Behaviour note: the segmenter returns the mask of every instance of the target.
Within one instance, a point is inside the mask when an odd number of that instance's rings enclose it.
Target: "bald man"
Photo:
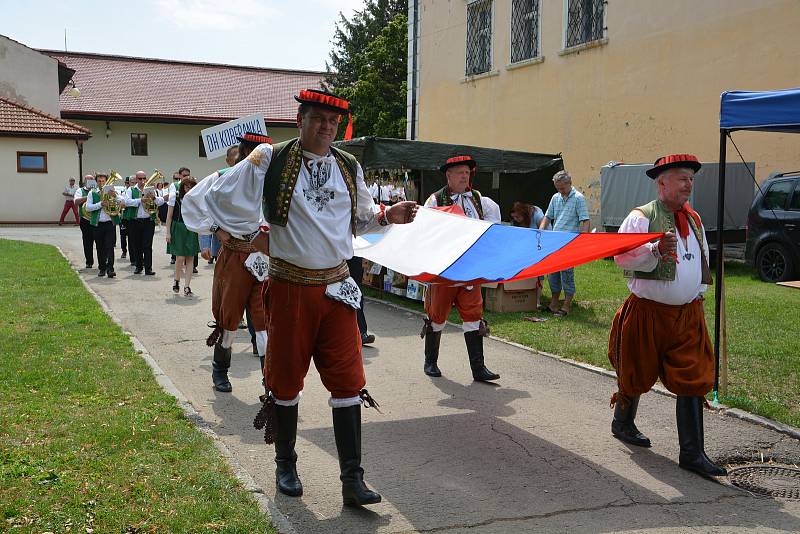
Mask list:
[[[135,177],[136,184],[126,191],[125,202],[126,208],[123,214],[123,218],[128,221],[131,255],[135,257],[135,269],[134,274],[141,274],[144,269],[145,275],[153,275],[157,274],[152,270],[152,244],[157,213],[150,214],[144,208],[142,201],[144,195],[144,186],[147,180],[146,172],[140,170],[136,172]],[[153,200],[157,206],[163,205],[164,201],[163,197],[154,196]]]

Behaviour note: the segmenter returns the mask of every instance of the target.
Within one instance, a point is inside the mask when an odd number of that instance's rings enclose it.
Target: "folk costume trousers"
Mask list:
[[[97,253],[99,270],[114,270],[114,250],[116,243],[116,225],[111,221],[99,222],[97,226],[93,227]]]
[[[267,330],[268,318],[262,294],[266,291],[266,282],[259,282],[247,269],[244,264],[250,253],[234,251],[223,247],[219,252],[218,260],[215,265],[212,289],[212,310],[217,326],[227,331],[236,331],[245,311],[245,307],[249,309],[254,329],[258,332]]]
[[[269,313],[268,349],[264,373],[267,385],[279,404],[290,405],[297,403],[312,359],[324,385],[331,395],[330,403],[334,408],[360,404],[359,393],[366,383],[361,351],[361,338],[356,319],[356,309],[325,296],[326,286],[311,286],[297,284],[271,277],[267,294],[267,304]]]
[[[94,244],[94,228],[88,219],[80,218],[80,223],[79,223],[82,236],[82,242],[86,265],[88,268],[94,265],[94,254],[93,250]]]
[[[430,285],[426,294],[425,309],[432,324],[433,331],[442,331],[454,304],[463,322],[463,332],[478,330],[483,313],[483,302],[480,287],[475,285],[470,289],[463,286],[452,287],[437,285]]]
[[[155,228],[155,222],[148,218],[138,218],[130,220],[128,229],[130,241],[130,253],[134,257],[136,268],[139,269],[143,268],[147,271],[152,271],[152,245]]]
[[[705,322],[702,298],[684,305],[668,305],[630,295],[617,312],[613,320],[608,353],[609,359],[617,374],[619,389],[612,402],[620,395],[629,399],[649,391],[659,377],[667,389],[679,396],[702,397],[712,389],[714,380],[714,360],[713,349]]]

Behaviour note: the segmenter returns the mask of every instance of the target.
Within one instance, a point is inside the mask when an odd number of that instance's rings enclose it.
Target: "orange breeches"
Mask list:
[[[306,286],[271,278],[266,300],[269,313],[268,345],[264,373],[268,387],[276,399],[288,401],[294,399],[303,388],[305,378],[312,358],[324,385],[333,398],[351,398],[357,396],[366,383],[361,351],[361,338],[356,319],[356,309],[325,296],[326,286]]]
[[[463,322],[481,321],[483,313],[483,302],[480,287],[475,285],[469,290],[463,286],[454,287],[438,285],[430,285],[425,302],[425,309],[430,319],[433,323],[443,324],[447,321],[451,309],[454,304]]]
[[[617,374],[619,394],[628,398],[647,392],[659,378],[669,391],[682,396],[703,396],[712,389],[714,378],[714,356],[704,317],[703,302],[699,299],[684,305],[667,305],[630,295],[617,312],[613,321],[609,341],[608,357]]]
[[[268,321],[262,293],[265,289],[267,282],[259,282],[245,267],[244,262],[250,253],[235,252],[223,247],[220,251],[215,267],[212,288],[212,312],[217,325],[225,330],[236,331],[244,313],[245,307],[249,308],[255,331],[266,331]]]

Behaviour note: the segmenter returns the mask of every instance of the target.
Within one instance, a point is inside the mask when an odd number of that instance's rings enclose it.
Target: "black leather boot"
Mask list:
[[[343,501],[344,505],[367,505],[381,502],[381,495],[368,489],[363,480],[363,470],[361,466],[361,404],[353,406],[332,409],[335,438],[339,459],[341,475]]]
[[[434,332],[430,320],[426,319],[425,324],[423,328],[422,335],[425,341],[425,350],[424,373],[429,376],[434,377],[442,377],[441,372],[437,365],[439,354],[441,335],[442,331]]]
[[[277,489],[282,493],[289,496],[300,496],[303,492],[302,484],[298,476],[296,468],[297,455],[295,451],[298,411],[298,405],[288,406],[276,405],[277,430],[275,442],[276,482]]]
[[[715,464],[709,459],[704,450],[703,409],[703,397],[694,397],[678,396],[676,403],[676,417],[680,448],[679,463],[680,467],[697,473],[703,476],[727,476],[727,470]]]
[[[486,368],[484,363],[483,340],[483,335],[477,330],[464,333],[465,340],[469,358],[470,365],[474,380],[486,382],[499,379],[500,375],[492,372]]]
[[[228,378],[227,372],[230,366],[231,358],[231,348],[225,349],[218,343],[214,345],[214,354],[212,364],[212,381],[216,390],[222,392],[232,392],[232,386]]]
[[[612,435],[624,442],[634,445],[644,447],[651,447],[651,441],[636,428],[634,421],[638,408],[640,396],[636,396],[631,398],[627,404],[623,409],[623,401],[620,397],[616,402],[614,416],[611,427]]]

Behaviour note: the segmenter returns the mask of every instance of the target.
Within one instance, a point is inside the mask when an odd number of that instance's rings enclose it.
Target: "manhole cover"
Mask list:
[[[795,500],[800,500],[800,469],[778,466],[761,465],[735,468],[729,471],[728,478],[732,484],[753,493],[779,498]]]

